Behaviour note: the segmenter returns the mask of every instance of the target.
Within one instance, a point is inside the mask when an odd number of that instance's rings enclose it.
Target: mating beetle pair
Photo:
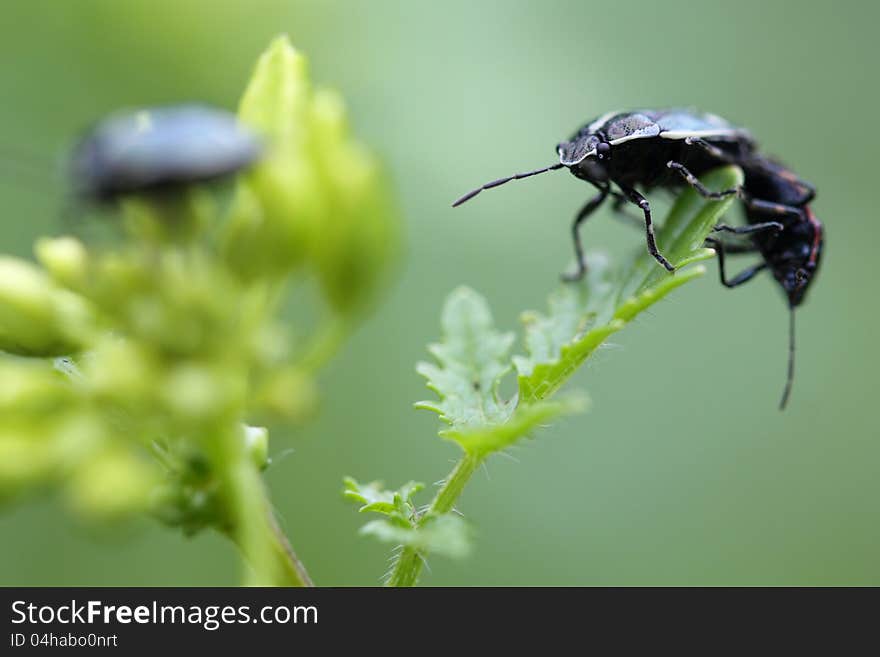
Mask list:
[[[586,270],[579,229],[584,221],[611,195],[620,203],[632,203],[643,211],[648,250],[661,266],[673,273],[674,267],[662,254],[655,241],[650,203],[636,188],[677,188],[687,183],[705,198],[717,199],[736,194],[742,202],[747,225],[734,227],[722,223],[714,231],[750,236],[751,244],[726,244],[715,236],[706,240],[718,253],[721,282],[728,287],[737,287],[764,269],[770,269],[787,296],[790,309],[790,339],[788,377],[780,406],[784,407],[788,400],[794,371],[794,309],[803,301],[805,293],[818,268],[823,244],[823,228],[808,206],[815,194],[814,188],[777,162],[758,153],[755,141],[748,132],[715,115],[683,109],[612,112],[593,120],[557,147],[559,164],[489,182],[458,199],[452,206],[459,206],[486,189],[553,170],[568,168],[572,174],[596,187],[599,192],[580,209],[571,225],[578,271],[564,277],[569,280],[581,279]],[[740,188],[717,191],[706,190],[697,177],[720,164],[736,164],[744,170],[745,182]],[[725,274],[725,253],[759,252],[763,261],[730,279]]]

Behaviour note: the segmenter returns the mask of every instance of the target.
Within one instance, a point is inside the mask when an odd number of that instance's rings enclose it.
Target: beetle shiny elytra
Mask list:
[[[557,145],[558,163],[540,169],[495,180],[469,192],[453,203],[455,208],[486,189],[565,167],[576,177],[593,185],[599,192],[578,211],[571,228],[578,269],[564,279],[577,280],[583,277],[586,267],[579,230],[583,222],[611,195],[619,202],[636,204],[643,212],[648,252],[671,273],[675,269],[657,248],[649,201],[636,189],[675,188],[687,183],[705,198],[718,199],[734,194],[741,199],[748,225],[735,227],[719,224],[715,231],[749,236],[751,244],[726,245],[721,239],[711,238],[706,241],[717,249],[722,282],[729,287],[741,285],[763,269],[770,269],[786,294],[790,309],[790,340],[788,375],[781,406],[785,406],[790,392],[794,369],[794,308],[802,302],[806,291],[818,268],[823,242],[823,229],[808,206],[815,194],[813,187],[773,160],[758,153],[756,142],[748,132],[715,115],[687,109],[610,112],[586,124],[569,139]],[[705,188],[697,178],[705,172],[725,162],[742,166],[746,180],[741,188],[713,192]],[[725,277],[724,253],[759,251],[764,261],[729,280]]]
[[[70,172],[74,191],[79,198],[99,203],[113,201],[128,195],[160,192],[218,179],[244,169],[256,161],[262,153],[262,144],[255,134],[239,123],[234,115],[225,111],[203,105],[180,105],[119,112],[100,121],[76,145],[71,155]]]
[[[754,150],[754,142],[747,132],[714,115],[676,109],[663,111],[649,110],[609,113],[590,122],[573,135],[570,140],[557,144],[558,163],[545,168],[492,181],[458,199],[453,205],[458,206],[474,197],[480,192],[515,180],[566,167],[576,177],[589,183],[598,189],[598,194],[587,202],[577,214],[572,227],[577,269],[575,273],[566,277],[572,280],[581,279],[586,269],[579,228],[610,194],[638,206],[643,212],[648,250],[658,263],[671,272],[675,268],[657,249],[649,201],[635,188],[678,187],[720,164],[716,155],[692,141],[696,139],[734,158],[741,158]],[[612,182],[620,191],[612,190]]]

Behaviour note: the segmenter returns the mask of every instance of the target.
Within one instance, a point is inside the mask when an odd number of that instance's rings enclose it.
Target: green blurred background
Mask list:
[[[389,164],[407,221],[408,253],[401,277],[384,304],[324,375],[322,415],[303,431],[273,431],[273,453],[294,449],[267,472],[275,503],[294,545],[320,585],[375,585],[386,568],[386,547],[356,535],[362,520],[340,497],[341,478],[436,481],[448,472],[457,449],[435,437],[436,417],[411,409],[412,402],[430,395],[412,368],[438,334],[438,314],[446,292],[465,282],[489,297],[500,325],[515,329],[520,310],[539,307],[570,259],[569,220],[591,189],[561,172],[507,187],[453,212],[449,201],[484,180],[553,162],[555,144],[585,121],[612,108],[693,104],[750,127],[768,151],[779,154],[820,190],[814,209],[828,227],[824,267],[799,318],[798,375],[788,412],[775,409],[785,376],[786,316],[782,296],[768,277],[733,292],[719,287],[715,269],[618,336],[575,379],[595,401],[591,413],[566,420],[515,450],[515,459],[494,458],[468,489],[460,506],[476,528],[476,552],[464,562],[432,559],[424,584],[880,584],[880,434],[873,396],[877,365],[876,200],[878,5],[860,0],[800,3],[746,0],[726,2],[557,2],[385,0],[326,2],[202,0],[6,0],[0,10],[0,185],[2,250],[26,256],[36,235],[59,231],[63,184],[21,175],[27,152],[53,162],[82,127],[112,108],[198,99],[234,108],[257,55],[281,31],[310,57],[314,79],[344,92],[355,129]],[[121,534],[82,526],[64,513],[62,501],[46,496],[5,508],[0,515],[0,583],[23,585],[229,585],[238,583],[238,558],[224,539],[210,533],[191,540],[144,520]],[[607,208],[586,226],[585,241],[622,257],[641,244],[641,235],[614,220]]]

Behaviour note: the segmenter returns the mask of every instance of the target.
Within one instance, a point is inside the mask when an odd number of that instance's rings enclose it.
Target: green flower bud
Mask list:
[[[338,94],[327,90],[316,93],[312,107],[312,122],[319,145],[318,159],[330,207],[329,212],[320,225],[315,226],[312,238],[312,249],[323,288],[334,308],[344,314],[352,314],[366,307],[373,300],[398,256],[400,226],[397,212],[379,164],[372,154],[349,136],[343,101]]]
[[[32,413],[36,417],[53,413],[74,401],[74,393],[52,365],[41,360],[0,361],[0,379],[3,383],[0,387],[0,421],[16,415]]]
[[[293,48],[286,37],[278,37],[260,58],[240,104],[239,118],[267,139],[267,151],[262,162],[242,179],[226,237],[226,251],[231,262],[245,274],[284,274],[300,264],[305,258],[310,225],[327,211],[315,168],[309,112],[312,93],[305,58]]]
[[[244,383],[223,368],[193,363],[187,363],[176,367],[169,372],[161,389],[164,402],[173,413],[188,421],[209,420],[215,417],[225,415],[230,408],[238,408],[244,396]]]
[[[297,422],[303,422],[313,416],[317,408],[318,402],[318,393],[313,378],[306,373],[296,368],[285,368],[273,373],[259,388],[253,401],[256,410]]]
[[[242,426],[245,444],[249,455],[253,463],[258,469],[262,470],[268,467],[270,461],[268,455],[268,429],[264,427],[251,426],[244,424]]]
[[[83,285],[88,267],[88,255],[84,246],[80,241],[72,237],[64,237],[60,238],[42,238],[37,241],[35,251],[39,260],[54,279],[67,287],[77,288]]]
[[[136,342],[106,335],[93,349],[82,362],[82,370],[90,392],[100,399],[111,400],[128,405],[129,402],[140,403],[153,397],[157,382],[160,378],[159,365],[148,349]]]
[[[5,414],[0,422],[0,497],[22,492],[29,486],[39,486],[64,477],[77,471],[104,439],[100,423],[86,413],[59,415],[60,411],[57,406],[50,412],[39,413],[32,407]]]
[[[57,288],[40,269],[28,262],[8,256],[0,256],[0,349],[17,355],[47,357],[68,354],[79,350],[86,339],[92,319],[88,306],[80,297],[68,291]]]
[[[350,137],[342,97],[331,91],[313,91],[308,78],[305,58],[293,49],[286,37],[277,38],[260,59],[240,106],[240,119],[264,134],[268,142],[267,154],[261,164],[241,180],[226,237],[226,254],[239,272],[249,276],[284,274],[306,261],[314,267],[331,306],[344,316],[353,314],[370,304],[397,255],[399,244],[399,219],[377,158]]]
[[[130,451],[111,448],[103,452],[96,454],[75,471],[68,484],[68,501],[78,512],[99,518],[116,517],[147,509],[153,498],[152,494],[159,481],[157,469],[151,464],[134,456]]]

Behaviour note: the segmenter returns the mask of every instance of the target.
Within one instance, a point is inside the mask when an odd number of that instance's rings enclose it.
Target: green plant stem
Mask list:
[[[430,507],[430,511],[439,514],[447,513],[453,509],[465,486],[470,479],[473,473],[482,461],[484,457],[480,454],[466,453],[456,465],[438,492]]]
[[[466,452],[456,465],[437,493],[429,508],[423,517],[428,517],[445,513],[452,511],[457,501],[474,472],[486,456],[479,454]],[[411,547],[404,547],[399,554],[386,584],[391,587],[408,587],[415,586],[421,573],[424,563],[424,558],[420,551]]]
[[[304,567],[292,549],[288,540],[276,522],[265,486],[256,467],[245,450],[239,431],[221,429],[211,433],[215,438],[207,442],[206,446],[214,458],[215,468],[219,475],[222,494],[228,518],[225,532],[239,549],[245,561],[251,567],[246,571],[245,584],[261,586],[281,586],[300,587],[313,585]]]
[[[242,476],[236,477],[241,485],[237,494],[240,511],[236,522],[224,532],[237,547],[253,573],[247,579],[247,583],[260,586],[308,587],[314,585],[304,566],[295,553],[273,514],[264,488],[259,480],[247,482],[251,474],[241,472]]]
[[[312,587],[314,584],[304,566],[294,551],[286,535],[280,527],[274,514],[268,506],[268,499],[266,499],[268,521],[273,535],[273,542],[277,565],[276,571],[281,574],[281,585],[300,587]]]

